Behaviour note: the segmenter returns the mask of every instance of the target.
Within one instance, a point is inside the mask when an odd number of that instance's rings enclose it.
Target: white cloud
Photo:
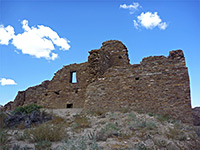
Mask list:
[[[6,28],[2,27],[2,32],[4,32],[8,30],[9,32],[6,34],[11,33],[9,34],[10,36],[2,43],[6,43],[8,46],[9,40],[13,39],[12,40],[12,43],[17,49],[22,51],[23,54],[26,54],[34,56],[37,58],[44,58],[50,60],[54,60],[59,57],[57,53],[53,52],[55,49],[54,45],[60,47],[60,50],[69,50],[70,47],[68,39],[60,38],[57,33],[47,26],[39,25],[35,27],[29,27],[28,22],[27,20],[23,20],[22,23],[22,27],[24,30],[24,32],[20,34],[14,35],[14,28],[11,26],[10,26]],[[1,41],[1,36],[0,39]]]
[[[14,80],[10,79],[2,78],[1,77],[0,82],[2,86],[9,85],[17,85],[17,84]]]
[[[133,4],[128,5],[126,4],[120,5],[120,8],[127,9],[129,9],[130,13],[131,14],[132,14],[137,10],[138,10],[139,7],[141,7],[139,3],[135,2],[133,2]]]
[[[133,20],[134,25],[136,29],[141,26],[146,28],[147,29],[152,29],[156,27],[160,28],[161,30],[165,30],[167,28],[167,24],[166,22],[162,22],[162,19],[161,21],[159,14],[158,16],[157,12],[151,13],[153,12],[145,12],[147,13],[142,12],[140,16],[137,17],[137,20]]]
[[[5,27],[2,25],[0,25],[0,44],[4,45],[8,45],[10,40],[13,38],[14,34],[14,28],[13,27],[9,25],[10,26]]]

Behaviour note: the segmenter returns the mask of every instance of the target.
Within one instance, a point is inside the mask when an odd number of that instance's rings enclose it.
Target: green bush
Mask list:
[[[39,111],[41,107],[42,109],[42,106],[39,106],[35,104],[29,104],[31,105],[21,106],[16,108],[12,113],[20,112],[24,113],[29,114],[33,111]]]
[[[136,114],[132,112],[131,111],[128,115],[128,119],[130,120],[134,120],[137,119]]]
[[[152,130],[158,127],[156,125],[155,122],[151,121],[147,122],[146,120],[146,128],[150,130]]]
[[[171,119],[171,117],[167,114],[161,115],[163,114],[159,114],[158,116],[157,114],[157,118],[156,116],[157,120],[159,120],[161,122],[165,122],[165,121],[169,122]]]
[[[150,112],[150,113],[147,114],[151,117],[155,116],[155,114]]]

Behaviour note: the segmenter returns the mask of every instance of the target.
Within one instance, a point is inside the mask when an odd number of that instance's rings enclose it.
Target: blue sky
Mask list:
[[[89,50],[100,48],[102,42],[109,40],[121,40],[127,47],[129,51],[129,56],[132,64],[140,63],[143,58],[149,56],[156,56],[161,55],[168,56],[170,50],[183,49],[186,59],[186,65],[189,70],[191,89],[191,98],[193,107],[200,106],[200,63],[199,59],[200,55],[200,0],[140,0],[136,1],[128,0],[43,0],[26,0],[0,0],[0,97],[0,106],[14,99],[18,91],[24,90],[31,86],[39,84],[45,80],[51,80],[54,74],[57,70],[61,69],[63,65],[67,65],[73,63],[79,63],[87,61],[88,53]]]

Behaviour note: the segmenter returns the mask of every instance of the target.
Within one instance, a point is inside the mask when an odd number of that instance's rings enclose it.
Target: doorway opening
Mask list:
[[[73,108],[73,104],[68,104],[67,103],[66,108]]]

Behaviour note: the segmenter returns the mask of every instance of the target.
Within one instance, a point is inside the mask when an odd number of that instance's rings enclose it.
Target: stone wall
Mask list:
[[[88,58],[89,68],[89,81],[90,83],[96,80],[101,77],[105,73],[108,68],[115,66],[121,66],[128,65],[129,63],[128,52],[126,46],[121,42],[116,40],[112,40],[103,43],[101,48],[97,50],[93,50],[89,52],[90,54]]]
[[[72,64],[68,66],[64,66],[61,70],[58,71],[50,82],[47,89],[42,95],[42,97],[38,100],[38,104],[49,108],[66,108],[68,103],[69,104],[73,104],[72,108],[82,108],[85,98],[85,90],[88,84],[87,82],[88,78],[88,63],[84,63],[80,64]],[[72,72],[76,72],[77,83],[73,83],[71,82],[71,78]]]
[[[37,103],[37,104],[47,108],[82,108],[86,111],[90,110],[113,111],[126,107],[132,110],[136,110],[155,113],[168,114],[175,119],[179,119],[185,122],[191,123],[192,121],[190,91],[188,72],[187,68],[185,64],[185,59],[182,50],[171,51],[168,57],[162,56],[151,56],[143,59],[140,64],[129,64],[128,52],[126,47],[119,41],[111,40],[103,43],[100,49],[90,51],[89,53],[88,62],[79,64],[72,64],[64,67],[57,72],[51,81],[46,81],[37,86],[29,88],[25,91],[19,92],[12,105],[14,108],[21,105],[25,105],[31,103]],[[72,76],[73,72],[76,72],[77,83],[72,83]]]
[[[190,92],[188,72],[187,67],[185,67],[185,62],[183,54],[181,50],[176,51],[172,51],[168,57],[160,56],[144,58],[140,64],[136,65],[123,66],[119,66],[113,67],[107,70],[103,76],[94,82],[89,85],[86,90],[86,99],[84,109],[107,111],[120,109],[126,107],[132,110],[137,110],[146,112],[150,112],[164,114],[168,114],[174,118],[179,119],[185,122],[191,122],[191,111]]]

